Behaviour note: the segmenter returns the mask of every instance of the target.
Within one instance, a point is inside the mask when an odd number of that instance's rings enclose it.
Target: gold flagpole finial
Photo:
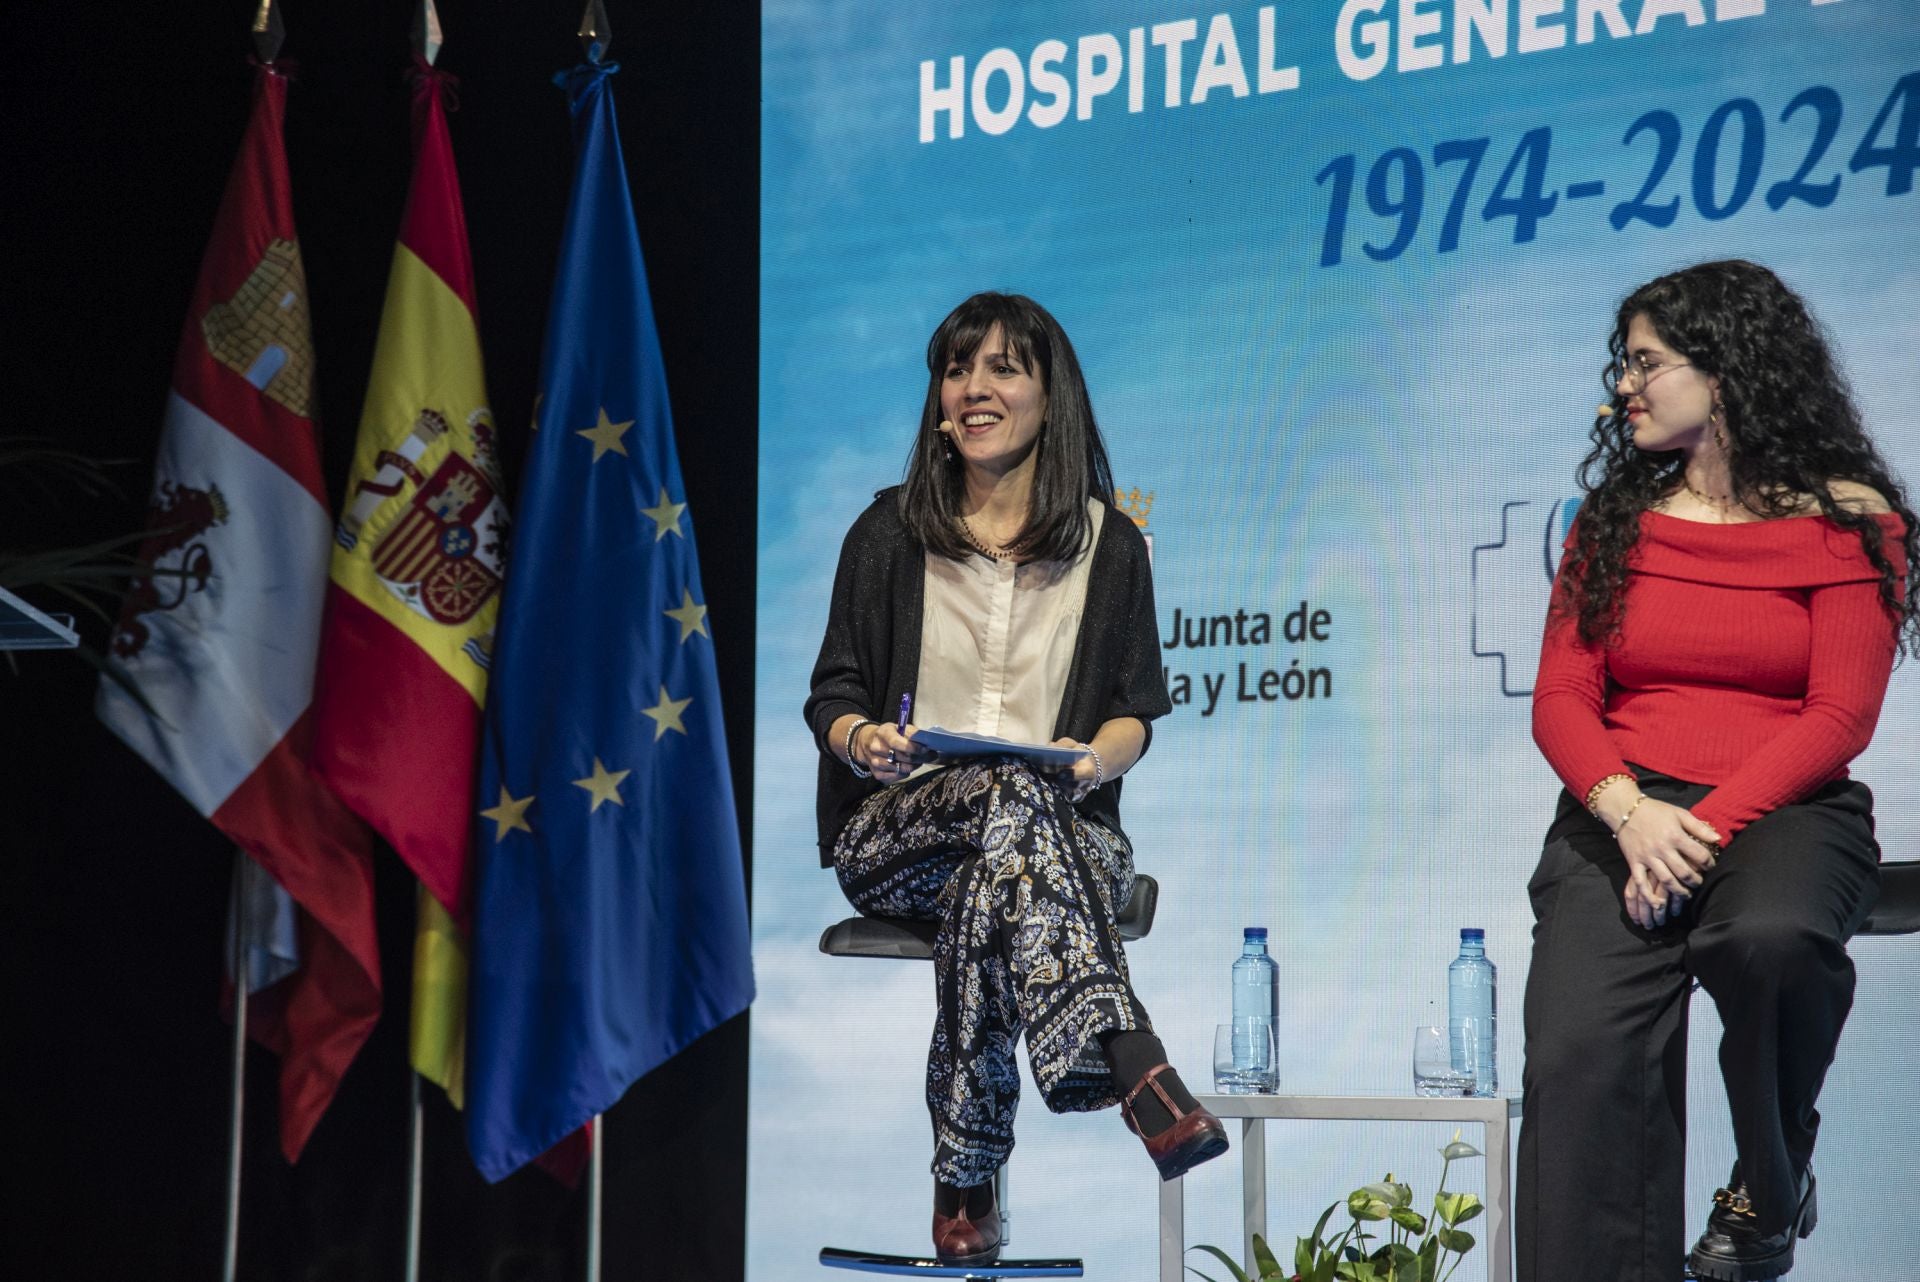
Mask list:
[[[587,60],[595,66],[604,62],[611,39],[610,25],[603,0],[588,0],[578,33],[583,45]]]
[[[433,66],[443,45],[443,33],[433,0],[421,0],[415,13],[412,34],[412,40],[416,54],[429,66]]]
[[[285,39],[285,30],[280,9],[272,0],[260,0],[251,28],[256,54],[261,62],[270,65],[276,60]]]

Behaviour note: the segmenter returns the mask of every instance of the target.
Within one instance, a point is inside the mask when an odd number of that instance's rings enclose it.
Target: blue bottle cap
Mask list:
[[[1245,927],[1243,937],[1247,940],[1255,940],[1264,941],[1267,937],[1268,932],[1266,927]]]
[[[1484,941],[1484,928],[1461,928],[1459,937],[1464,941],[1473,940]]]

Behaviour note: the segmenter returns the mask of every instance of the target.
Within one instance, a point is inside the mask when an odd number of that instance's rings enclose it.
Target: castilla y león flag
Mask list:
[[[420,61],[413,83],[414,174],[395,252],[354,461],[335,538],[316,706],[315,768],[341,798],[383,834],[422,882],[413,1013],[413,1065],[461,1104],[474,765],[504,563],[508,527],[478,339],[473,272],[443,101],[449,77]]]
[[[379,1015],[380,993],[369,832],[308,770],[312,694],[330,537],[313,406],[314,365],[303,268],[295,229],[282,131],[286,81],[271,65],[258,71],[252,114],[217,215],[180,344],[157,459],[148,540],[141,555],[156,571],[133,585],[111,647],[157,715],[105,682],[96,701],[100,718],[276,880],[298,903],[301,969],[252,1002],[254,1034],[281,1054],[281,1140],[288,1160],[296,1158]]]

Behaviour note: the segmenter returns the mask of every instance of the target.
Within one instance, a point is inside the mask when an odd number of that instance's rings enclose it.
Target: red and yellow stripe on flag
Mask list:
[[[412,1035],[414,1067],[461,1103],[474,761],[504,566],[508,522],[482,368],[470,253],[442,98],[450,77],[420,62],[413,86],[414,173],[392,268],[352,470],[335,539],[319,669],[314,767],[341,798],[383,834],[421,880]]]

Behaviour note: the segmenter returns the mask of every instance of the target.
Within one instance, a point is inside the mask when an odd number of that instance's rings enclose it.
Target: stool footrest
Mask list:
[[[1075,1278],[1084,1276],[1082,1260],[1076,1259],[1006,1259],[991,1265],[949,1265],[932,1258],[900,1256],[823,1247],[819,1259],[823,1266],[876,1274],[924,1278],[972,1279],[979,1281],[1019,1278]]]

